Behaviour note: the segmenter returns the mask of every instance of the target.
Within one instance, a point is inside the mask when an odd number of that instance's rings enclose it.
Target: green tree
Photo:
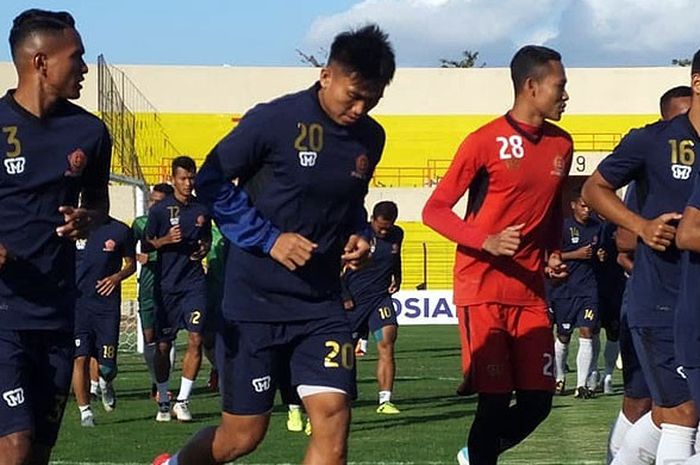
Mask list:
[[[444,68],[472,68],[477,67],[481,68],[486,65],[485,61],[478,65],[477,64],[479,53],[478,51],[465,50],[462,54],[462,58],[457,60],[443,59],[445,58],[440,59],[441,67]]]

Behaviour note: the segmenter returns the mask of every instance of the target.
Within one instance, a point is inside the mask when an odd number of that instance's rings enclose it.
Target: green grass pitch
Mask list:
[[[463,444],[475,409],[475,398],[460,398],[453,395],[459,380],[459,346],[457,328],[453,326],[405,326],[400,328],[397,346],[397,380],[394,391],[394,401],[403,413],[395,416],[381,416],[375,413],[377,392],[374,376],[376,350],[370,341],[370,353],[358,361],[359,398],[354,406],[349,447],[349,463],[357,465],[429,465],[456,464],[456,453]],[[142,357],[120,354],[120,375],[115,383],[118,397],[117,409],[111,413],[104,412],[99,402],[92,405],[96,415],[97,428],[80,428],[78,411],[74,401],[70,401],[65,414],[60,437],[51,461],[57,465],[115,465],[150,464],[151,459],[163,451],[174,452],[199,428],[216,423],[219,415],[219,398],[203,389],[208,373],[208,363],[204,364],[190,406],[196,421],[189,424],[155,424],[156,405],[148,399],[149,382]],[[620,406],[620,393],[588,400],[574,399],[572,395],[556,398],[552,413],[542,426],[522,444],[502,456],[501,464],[583,465],[604,463],[607,434]],[[307,439],[303,433],[291,433],[286,430],[286,410],[280,405],[274,410],[268,435],[258,450],[236,463],[275,465],[300,463]],[[172,378],[172,389],[179,387],[179,371]],[[574,369],[575,341],[570,351],[570,364]],[[621,374],[615,372],[616,389],[620,392]],[[569,373],[569,386],[575,385],[575,373]]]

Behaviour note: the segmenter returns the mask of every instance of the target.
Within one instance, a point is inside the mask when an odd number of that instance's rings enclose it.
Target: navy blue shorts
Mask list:
[[[217,334],[216,359],[219,372],[223,412],[240,415],[257,415],[269,412],[272,408],[277,388],[294,389],[301,384],[341,389],[354,399],[356,395],[354,347],[348,322],[344,319],[327,319],[280,323],[252,322],[228,322],[222,326]]]
[[[99,364],[114,367],[116,366],[117,352],[119,338],[120,320],[121,315],[119,308],[110,313],[100,313],[87,308],[78,308],[76,312],[75,333],[75,357],[87,356],[97,358]]]
[[[583,327],[594,329],[598,328],[600,324],[600,318],[597,299],[590,297],[577,297],[573,298],[552,299],[550,305],[554,316],[554,320],[557,326],[557,334],[562,335],[567,335],[572,333],[574,329]]]
[[[624,395],[630,398],[639,399],[651,397],[650,391],[643,374],[642,369],[633,344],[632,337],[628,323],[626,314],[623,314],[620,322],[619,347],[623,365],[622,373],[624,388]]]
[[[673,328],[659,327],[643,327],[641,328],[630,328],[635,350],[653,401],[657,406],[670,408],[691,400],[689,389],[682,367],[677,363],[675,358]]]
[[[0,330],[0,393],[0,437],[23,431],[33,431],[35,443],[52,447],[56,441],[69,392],[72,374],[74,345],[72,332],[31,330],[24,331]]]
[[[355,307],[347,313],[351,326],[353,338],[357,339],[364,333],[370,332],[375,334],[386,326],[397,326],[397,316],[392,301],[391,296],[383,296],[364,302],[357,303]]]
[[[683,373],[686,375],[688,387],[692,398],[696,405],[700,405],[700,367],[683,367]]]
[[[207,313],[206,310],[207,304],[206,293],[203,288],[202,290],[191,290],[173,293],[162,292],[158,294],[156,309],[156,338],[157,342],[172,341],[177,337],[177,332],[181,329],[185,329],[189,332],[202,334],[204,331]]]

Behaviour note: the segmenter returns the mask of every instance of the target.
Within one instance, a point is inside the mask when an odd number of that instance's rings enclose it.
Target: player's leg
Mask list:
[[[684,368],[684,372],[687,378],[688,385],[691,396],[696,404],[697,405],[700,400],[700,367],[692,367],[688,366]],[[700,453],[699,446],[696,441],[694,453],[685,463],[688,465],[700,465]]]
[[[468,315],[468,307],[457,307],[456,311],[460,336],[461,361],[462,379],[456,391],[457,395],[466,396],[474,394],[474,391],[472,386],[470,373],[471,369],[471,352],[468,334],[468,326],[469,322]]]
[[[552,299],[551,304],[551,310],[556,327],[556,337],[554,343],[554,355],[555,383],[555,395],[564,395],[566,391],[566,369],[570,343],[573,329],[573,325],[571,308],[572,304],[572,299]]]
[[[579,329],[579,346],[576,360],[577,366],[577,384],[575,397],[585,399],[591,398],[594,394],[587,384],[593,362],[593,338],[595,333],[599,327],[599,314],[596,300],[584,298],[573,299],[576,317],[574,325]]]
[[[512,367],[514,374],[514,387],[516,391],[516,403],[508,408],[507,415],[501,418],[502,432],[500,436],[500,453],[518,444],[532,433],[547,417],[551,410],[553,393],[555,388],[553,368],[553,343],[548,314],[545,307],[534,307],[515,307],[510,310],[508,325],[512,340],[511,353],[513,358]]]
[[[156,292],[155,321],[155,331],[156,349],[154,355],[154,369],[156,380],[158,404],[158,412],[156,416],[156,422],[166,422],[171,420],[169,388],[169,380],[172,364],[171,353],[180,323],[180,312],[178,296]]]
[[[192,421],[192,416],[189,409],[189,400],[192,388],[196,379],[202,363],[203,339],[202,335],[204,330],[206,317],[206,296],[204,292],[190,291],[183,296],[180,304],[186,318],[184,325],[188,332],[187,350],[183,358],[182,374],[180,388],[173,410],[179,421]]]
[[[595,328],[591,336],[592,344],[591,366],[589,370],[589,373],[586,384],[590,392],[594,393],[602,383],[602,379],[598,368],[600,355],[601,344],[600,337],[600,328]]]
[[[33,387],[29,382],[29,372],[32,368],[29,359],[27,342],[21,332],[0,329],[0,392],[5,393],[5,400],[0,402],[0,465],[23,465],[30,456],[34,426],[34,418],[32,402]]]
[[[477,408],[467,439],[469,465],[496,464],[500,446],[501,422],[508,410],[512,392],[514,387],[511,345],[512,341],[508,329],[508,308],[494,303],[466,307],[465,320],[465,335],[470,353],[470,380],[475,391],[479,393]],[[549,329],[549,318],[545,315],[547,323]]]
[[[87,427],[94,427],[94,417],[90,403],[91,398],[88,386],[91,379],[89,375],[89,367],[94,351],[95,343],[94,332],[92,328],[93,322],[90,314],[82,313],[77,309],[78,314],[76,320],[75,336],[74,340],[75,346],[72,379],[72,383],[78,409],[79,409],[81,425]]]
[[[624,438],[623,443],[612,463],[616,465],[626,464],[637,465],[651,462],[638,459],[640,457],[654,457],[658,463],[681,463],[692,454],[692,445],[695,435],[697,420],[694,404],[691,400],[687,384],[681,372],[676,371],[672,328],[631,328],[635,349],[653,400],[651,415],[644,417],[632,426]],[[642,441],[639,436],[642,431],[645,435]]]
[[[97,350],[97,360],[102,403],[105,411],[110,412],[116,408],[116,396],[113,383],[118,371],[117,360],[120,321],[121,315],[117,308],[112,314],[99,315],[95,315],[94,319],[96,323],[95,346]]]
[[[642,370],[633,345],[626,315],[622,315],[620,322],[619,341],[620,353],[623,363],[622,373],[624,389],[622,407],[611,429],[608,441],[608,464],[615,457],[622,446],[625,438],[632,426],[651,410],[651,395],[643,375]],[[642,443],[658,445],[658,438],[661,432],[654,426],[649,428],[649,424],[643,424],[636,433],[639,438],[629,444]]]
[[[216,354],[220,376],[220,392],[222,400],[222,414],[219,426],[205,428],[191,438],[181,450],[167,461],[157,459],[153,463],[176,465],[216,465],[237,459],[253,451],[263,439],[268,427],[270,414],[278,381],[277,358],[281,354],[275,338],[275,325],[256,323],[227,323],[217,335]]]
[[[347,441],[350,417],[350,400],[356,397],[354,346],[351,329],[346,319],[329,318],[286,325],[298,336],[292,339],[289,372],[291,376],[291,384],[295,386],[309,417],[313,430],[303,464],[310,465],[337,465],[346,463],[347,455]]]
[[[96,358],[90,356],[89,365],[89,372],[90,396],[97,396],[99,392],[99,365]]]
[[[378,357],[376,373],[379,393],[377,413],[384,414],[397,414],[401,412],[392,404],[392,395],[396,369],[394,351],[395,343],[397,339],[398,327],[395,311],[390,297],[382,299],[374,305],[367,321],[367,326],[374,336],[377,343]]]
[[[605,370],[603,380],[603,393],[608,394],[613,394],[613,374],[619,353],[620,321],[620,314],[622,297],[618,289],[617,291],[605,296],[607,302],[599,301],[601,317],[601,326],[605,329],[606,339],[604,354]]]
[[[144,342],[144,348],[143,357],[151,379],[151,396],[155,397],[157,392],[155,371],[154,364],[154,360],[156,348],[155,333],[155,304],[152,298],[147,299],[143,298],[139,298],[139,314]]]
[[[56,442],[70,390],[75,346],[72,333],[55,331],[42,331],[35,334],[35,339],[32,343],[35,351],[32,358],[33,366],[30,382],[34,386],[32,396],[34,405],[35,427],[30,461],[26,462],[30,465],[48,465],[51,451]]]

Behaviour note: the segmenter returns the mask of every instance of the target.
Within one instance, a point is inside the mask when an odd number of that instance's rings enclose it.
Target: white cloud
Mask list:
[[[549,45],[562,51],[566,62],[582,66],[650,64],[670,64],[671,58],[690,57],[700,45],[696,30],[700,20],[700,9],[690,0],[540,0],[363,0],[342,13],[316,19],[307,34],[305,44],[313,50],[328,45],[337,32],[371,22],[377,23],[389,33],[396,50],[399,64],[405,66],[437,66],[440,58],[456,58],[466,49],[480,52],[480,58],[494,66],[506,66],[514,50],[526,43],[537,43]]]

